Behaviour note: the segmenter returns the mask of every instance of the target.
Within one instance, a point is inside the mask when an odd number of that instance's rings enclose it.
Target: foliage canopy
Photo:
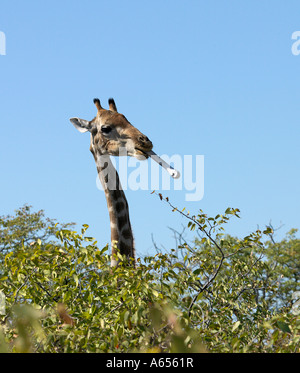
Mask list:
[[[86,236],[87,225],[82,226],[81,232],[72,231],[72,224],[60,225],[45,217],[43,211],[32,212],[30,206],[25,206],[16,211],[15,216],[0,217],[0,292],[5,311],[0,317],[0,351],[5,352],[218,352],[299,352],[300,327],[299,314],[300,241],[296,236],[297,229],[291,230],[281,242],[275,242],[273,228],[267,227],[263,232],[259,230],[241,239],[224,234],[224,227],[230,218],[238,215],[239,210],[228,208],[223,215],[209,217],[200,210],[198,215],[192,216],[184,211],[179,211],[187,220],[187,228],[196,233],[196,238],[190,243],[177,231],[177,246],[168,253],[158,252],[154,255],[137,260],[136,268],[127,265],[126,259],[119,255],[120,266],[111,269],[108,245],[100,248],[94,238]]]

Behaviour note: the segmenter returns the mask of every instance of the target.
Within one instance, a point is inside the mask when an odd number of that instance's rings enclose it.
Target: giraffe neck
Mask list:
[[[129,209],[127,201],[119,179],[119,176],[112,163],[109,155],[94,154],[92,151],[95,159],[98,175],[105,193],[110,220],[112,256],[111,266],[117,266],[116,252],[118,248],[121,255],[124,255],[128,258],[133,258],[135,261],[135,254],[133,234],[132,232],[129,215]]]

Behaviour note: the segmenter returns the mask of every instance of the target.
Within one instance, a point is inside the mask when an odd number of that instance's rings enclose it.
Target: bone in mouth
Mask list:
[[[151,151],[147,152],[147,154],[161,166],[165,169],[166,169],[170,176],[176,179],[180,177],[180,173],[158,156],[155,152]]]

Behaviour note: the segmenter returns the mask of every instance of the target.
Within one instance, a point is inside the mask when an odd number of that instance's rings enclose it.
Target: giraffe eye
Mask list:
[[[112,128],[109,126],[102,126],[101,128],[101,132],[105,134],[107,134],[111,132]]]

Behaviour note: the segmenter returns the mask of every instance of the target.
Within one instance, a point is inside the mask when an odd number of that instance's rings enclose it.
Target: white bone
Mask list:
[[[151,151],[147,152],[147,154],[155,161],[165,169],[167,170],[167,171],[170,175],[172,177],[175,179],[179,178],[180,177],[180,173],[158,156],[155,152]]]

